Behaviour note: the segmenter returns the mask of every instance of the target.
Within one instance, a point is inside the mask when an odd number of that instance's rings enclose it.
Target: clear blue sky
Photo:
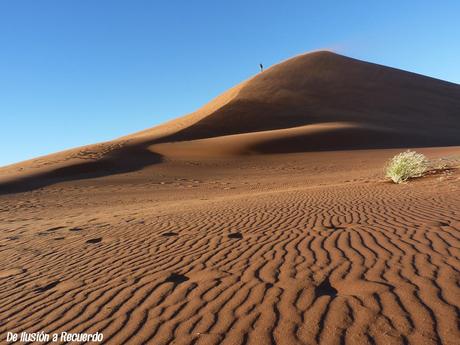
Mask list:
[[[412,71],[460,84],[460,23],[460,0],[431,1],[417,0],[379,1],[359,0],[341,1],[231,1],[53,0],[0,0],[0,115],[1,119],[0,166],[68,148],[107,140],[147,128],[192,111],[235,84],[258,72],[259,61],[267,66],[297,54],[326,47],[342,54]]]

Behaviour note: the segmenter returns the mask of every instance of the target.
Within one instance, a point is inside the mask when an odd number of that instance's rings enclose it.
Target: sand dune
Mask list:
[[[384,136],[393,133],[390,129],[360,125],[353,123],[340,123],[333,122],[327,123],[310,125],[281,129],[230,135],[187,141],[180,141],[169,143],[152,144],[149,148],[165,157],[170,157],[186,159],[196,157],[211,157],[236,156],[254,154],[305,152],[318,151],[337,148],[346,149],[358,148],[353,139],[361,134],[375,136],[380,134]]]
[[[456,137],[459,129],[458,114],[460,107],[460,86],[408,72],[356,60],[328,52],[316,52],[296,57],[274,66],[244,83],[235,97],[209,115],[170,136],[161,140],[166,141],[191,140],[233,134],[293,127],[311,124],[331,122],[354,122],[364,125],[389,127],[397,131],[403,129],[405,134],[412,136],[425,137],[425,146],[434,146],[443,141],[444,145],[458,144]],[[363,146],[373,147],[374,142],[362,141]]]
[[[449,146],[459,145],[460,86],[420,75],[357,60],[326,51],[319,51],[298,56],[276,65],[234,87],[193,113],[153,128],[108,142],[74,149],[6,167],[0,169],[0,191],[11,192],[27,190],[58,182],[78,178],[90,178],[136,171],[169,158],[169,147],[172,155],[191,153],[196,156],[195,148],[199,147],[199,156],[214,156],[219,153],[240,155],[258,153],[279,153],[381,148]],[[215,138],[207,146],[200,140]],[[328,129],[319,131],[320,126]],[[161,152],[154,151],[159,147]]]
[[[244,345],[344,344],[359,345],[402,344],[459,344],[460,284],[460,145],[460,86],[326,52],[317,52],[297,57],[272,67],[235,87],[196,112],[163,125],[108,142],[85,146],[0,168],[0,342],[5,342],[6,332],[101,332],[104,344],[213,344]],[[433,160],[444,158],[453,164],[453,169],[433,173],[399,186],[383,180],[383,166],[388,159],[406,147],[415,147]]]

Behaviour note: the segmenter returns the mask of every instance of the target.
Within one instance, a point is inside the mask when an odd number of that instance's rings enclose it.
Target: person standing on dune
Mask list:
[[[263,64],[261,63],[259,64],[260,70],[260,72],[263,72]]]

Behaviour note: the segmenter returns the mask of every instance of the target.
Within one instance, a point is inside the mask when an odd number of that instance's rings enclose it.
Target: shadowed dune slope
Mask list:
[[[409,145],[413,142],[403,139],[407,136],[417,141],[414,145],[447,145],[458,144],[458,132],[460,128],[460,85],[446,82],[408,72],[357,60],[328,52],[315,52],[296,57],[274,66],[244,83],[236,96],[211,114],[169,136],[162,138],[162,141],[190,140],[227,135],[279,129],[330,122],[354,122],[358,127],[371,126],[393,131],[403,145]],[[366,138],[361,143],[362,147],[371,148],[378,144]],[[387,146],[392,146],[399,143],[389,136]],[[335,149],[340,149],[345,142],[337,142]]]
[[[227,91],[197,111],[159,126],[105,143],[74,149],[6,167],[0,169],[0,188],[13,183],[27,189],[52,183],[57,177],[59,181],[77,178],[101,176],[130,172],[161,162],[164,157],[196,157],[336,150],[409,147],[447,146],[460,145],[460,85],[455,84],[392,68],[361,61],[325,51],[319,51],[298,56],[273,66]]]

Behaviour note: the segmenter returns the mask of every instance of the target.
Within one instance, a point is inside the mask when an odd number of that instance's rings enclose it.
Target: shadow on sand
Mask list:
[[[150,165],[157,164],[162,162],[162,155],[147,150],[146,145],[135,145],[121,148],[108,154],[101,159],[82,162],[25,177],[21,177],[4,183],[0,183],[0,195],[30,191],[58,183],[68,181],[94,178],[136,171]]]

